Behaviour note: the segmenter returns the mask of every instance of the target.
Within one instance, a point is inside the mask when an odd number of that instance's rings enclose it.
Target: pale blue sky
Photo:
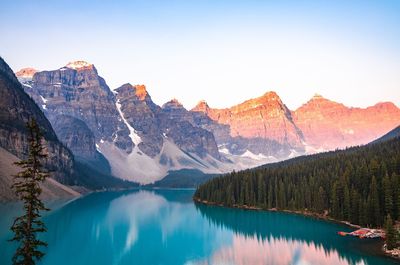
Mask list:
[[[367,106],[380,101],[392,101],[400,107],[400,1],[355,1],[304,1],[300,0],[286,1],[217,0],[179,1],[43,1],[1,0],[0,5],[0,54],[14,70],[29,66],[44,70],[56,69],[73,60],[83,59],[94,64],[112,89],[124,83],[145,84],[155,102],[161,104],[174,97],[181,101],[187,108],[191,108],[201,99],[205,99],[212,107],[226,107],[274,89],[292,110],[306,102],[315,92],[350,106]]]

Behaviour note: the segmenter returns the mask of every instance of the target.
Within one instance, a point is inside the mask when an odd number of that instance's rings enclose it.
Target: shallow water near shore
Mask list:
[[[53,210],[43,217],[49,231],[41,237],[49,244],[46,255],[39,264],[155,264],[269,264],[398,264],[395,260],[379,255],[379,241],[364,240],[336,235],[338,231],[352,231],[348,227],[338,224],[287,213],[243,210],[196,204],[192,202],[193,190],[137,190],[127,191],[94,193],[67,203],[59,202],[52,205]],[[0,208],[0,264],[11,264],[11,258],[16,245],[7,241],[11,236],[9,229],[13,219],[18,213],[18,204],[2,204]]]

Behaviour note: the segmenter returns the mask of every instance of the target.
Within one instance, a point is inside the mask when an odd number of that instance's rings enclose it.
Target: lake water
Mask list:
[[[48,231],[43,237],[49,244],[46,255],[40,264],[64,265],[69,264],[77,265],[86,264],[127,264],[131,265],[138,264],[148,265],[157,264],[248,264],[252,265],[281,264],[399,264],[392,260],[372,254],[376,242],[338,236],[336,231],[349,231],[346,227],[337,224],[291,214],[240,210],[194,204],[191,199],[193,190],[140,190],[134,191],[95,193],[62,205],[56,203],[50,206],[54,209],[44,217]],[[0,205],[0,265],[11,264],[10,259],[16,246],[6,240],[11,237],[9,229],[12,219],[18,212],[15,204]]]

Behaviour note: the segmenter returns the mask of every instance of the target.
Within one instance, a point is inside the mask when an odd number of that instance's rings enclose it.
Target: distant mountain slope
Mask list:
[[[17,174],[22,169],[12,163],[16,162],[20,160],[14,155],[4,149],[0,147],[0,202],[3,202],[17,199],[14,193],[10,188],[14,181],[13,176]],[[42,184],[41,183],[42,191],[41,198],[48,200],[49,199],[69,198],[74,197],[80,196],[80,194],[74,190],[69,187],[62,184],[53,179],[49,178]]]
[[[257,207],[265,209],[295,210],[325,214],[333,218],[347,221],[357,224],[376,227],[382,225],[385,216],[389,214],[396,220],[400,219],[400,138],[394,138],[389,140],[349,149],[299,157],[281,162],[267,165],[254,169],[236,172],[210,180],[199,187],[194,196],[196,200],[205,202],[238,207]]]
[[[347,107],[342,104],[328,100],[317,94],[308,102],[293,112],[294,120],[303,133],[305,142],[309,145],[316,149],[331,150],[359,145],[366,144],[379,137],[400,124],[400,109],[392,103],[388,102],[380,103],[367,108],[355,108]]]
[[[390,131],[384,135],[377,139],[372,142],[371,144],[382,142],[384,142],[390,140],[394,138],[400,138],[400,126],[399,126],[394,129]]]
[[[196,188],[201,184],[217,176],[218,175],[212,174],[205,174],[199,170],[193,169],[181,169],[183,170],[172,171],[168,172],[168,175],[162,179],[158,181],[153,184],[148,185],[148,187],[157,188]]]

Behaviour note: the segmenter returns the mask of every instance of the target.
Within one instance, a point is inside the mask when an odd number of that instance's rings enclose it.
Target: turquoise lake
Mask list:
[[[55,202],[48,205],[53,209],[44,218],[48,231],[42,238],[49,244],[45,256],[40,264],[53,265],[110,264],[108,265],[129,264],[151,265],[156,264],[235,264],[239,265],[292,264],[398,264],[394,260],[375,255],[378,242],[338,236],[337,231],[350,231],[346,226],[291,214],[270,212],[251,211],[193,204],[192,200],[193,190],[138,190],[132,191],[95,193],[69,202]],[[2,204],[0,208],[0,265],[11,264],[11,258],[16,245],[7,241],[11,236],[9,230],[12,220],[18,213],[18,204]]]

